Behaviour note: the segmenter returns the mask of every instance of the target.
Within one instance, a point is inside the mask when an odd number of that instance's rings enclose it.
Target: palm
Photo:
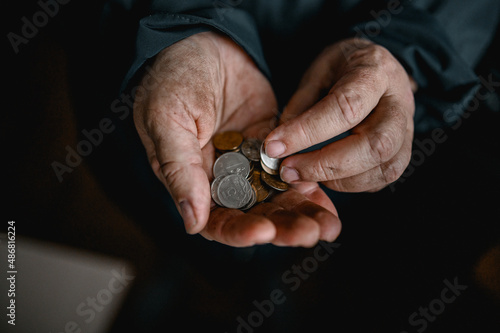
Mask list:
[[[234,246],[247,246],[255,244],[271,242],[276,245],[287,246],[311,246],[321,239],[332,241],[338,236],[340,226],[334,205],[327,196],[319,187],[317,183],[303,183],[298,185],[293,185],[292,189],[286,192],[275,194],[269,202],[261,203],[244,213],[238,210],[219,207],[213,205],[207,225],[201,233],[204,237]],[[217,130],[239,130],[243,132],[245,137],[255,137],[263,140],[262,134],[266,134],[271,130],[274,123],[275,114],[272,109],[258,109],[261,113],[255,113],[250,121],[246,118],[253,111],[243,108],[236,111],[229,121],[221,125]],[[215,153],[213,145],[209,142],[202,150],[204,158],[204,167],[209,179],[213,179],[212,166],[215,160]]]

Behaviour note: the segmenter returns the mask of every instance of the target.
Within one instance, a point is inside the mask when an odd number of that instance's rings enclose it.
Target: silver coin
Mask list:
[[[211,194],[212,198],[217,205],[222,206],[223,206],[218,197],[218,193],[217,193],[220,183],[220,181],[226,176],[219,176],[212,181],[211,188]]]
[[[263,142],[260,148],[260,153],[261,163],[265,165],[268,168],[275,171],[279,170],[279,167],[281,163],[281,159],[276,158],[272,158],[267,155],[264,150],[264,144]]]
[[[228,208],[233,208],[238,209],[243,207],[247,205],[252,198],[253,191],[249,182],[242,176],[238,174],[232,174],[224,177],[220,182],[218,188],[217,194],[218,198],[222,205]]]
[[[247,204],[243,208],[242,206],[241,210],[247,210],[253,207],[257,201],[257,194],[255,189],[252,189],[252,194],[251,198]]]
[[[241,151],[249,160],[257,162],[260,160],[260,149],[261,143],[259,140],[252,138],[248,139],[246,139],[243,143],[241,147]]]
[[[230,152],[222,155],[215,161],[213,168],[213,173],[215,178],[216,178],[222,175],[230,175],[235,174],[243,176],[245,178],[247,177],[250,171],[250,163],[246,157],[239,153],[235,152]]]
[[[269,174],[273,175],[277,175],[279,174],[278,170],[274,170],[269,168],[264,164],[262,160],[261,159],[260,163],[263,170]]]

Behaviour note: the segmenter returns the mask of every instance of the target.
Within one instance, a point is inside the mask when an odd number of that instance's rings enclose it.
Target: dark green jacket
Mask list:
[[[106,2],[103,27],[112,36],[117,36],[124,55],[129,55],[127,67],[122,69],[124,74],[122,89],[129,89],[134,86],[144,64],[161,50],[186,37],[206,30],[216,30],[228,35],[250,55],[261,70],[271,80],[281,106],[290,97],[307,65],[322,48],[342,38],[356,36],[369,39],[389,49],[418,83],[419,89],[416,95],[417,109],[415,117],[417,130],[423,131],[448,124],[452,119],[449,115],[451,110],[458,116],[473,97],[480,82],[474,70],[492,40],[499,20],[500,2],[493,0],[467,1],[463,0],[445,1],[426,0],[400,1],[347,0],[337,1],[309,0],[163,0],[144,1],[124,0]]]

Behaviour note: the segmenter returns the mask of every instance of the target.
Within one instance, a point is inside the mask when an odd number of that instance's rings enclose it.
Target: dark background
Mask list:
[[[165,201],[146,200],[142,194],[149,185],[160,191],[162,187],[128,174],[129,166],[120,167],[120,158],[137,150],[136,137],[128,138],[130,145],[116,147],[126,132],[115,130],[60,183],[55,175],[50,163],[66,159],[66,146],[76,147],[82,128],[98,127],[85,114],[109,108],[109,101],[99,95],[99,86],[112,80],[113,71],[102,70],[94,39],[99,21],[99,4],[73,0],[62,8],[16,55],[5,37],[6,68],[2,128],[4,151],[4,218],[16,220],[20,234],[130,260],[139,272],[136,283],[113,328],[112,332],[169,330],[180,323],[185,331],[237,332],[239,316],[246,319],[256,308],[253,302],[267,300],[273,288],[283,290],[286,299],[255,331],[303,332],[323,329],[340,332],[416,332],[421,326],[411,326],[407,317],[440,296],[446,279],[452,283],[455,278],[468,288],[426,327],[425,332],[493,332],[500,329],[500,207],[498,203],[500,180],[499,90],[494,91],[457,129],[445,128],[447,138],[402,182],[373,194],[337,195],[337,205],[343,225],[339,248],[293,291],[282,275],[314,254],[313,249],[297,249],[263,246],[246,249],[233,249],[184,233],[177,214],[169,208],[156,208]],[[7,32],[20,30],[22,17],[31,15],[39,9],[35,2],[19,2],[4,11]],[[476,73],[500,81],[500,55],[491,48]],[[430,133],[420,133],[415,137],[421,141],[430,137]]]

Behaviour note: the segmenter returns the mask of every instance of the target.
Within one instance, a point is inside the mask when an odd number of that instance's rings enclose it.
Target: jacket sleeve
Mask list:
[[[420,87],[415,95],[416,103],[415,125],[417,131],[426,131],[432,128],[450,125],[458,118],[473,98],[479,86],[479,80],[474,70],[490,43],[496,30],[500,8],[500,3],[496,1],[479,0],[474,2],[458,0],[449,2],[428,0],[414,1],[390,1],[379,2],[379,10],[364,10],[366,19],[352,25],[350,30],[352,35],[368,39],[387,48],[401,63]]]
[[[226,3],[208,0],[184,1],[165,1],[153,0],[147,7],[142,9],[142,17],[138,17],[134,54],[131,64],[122,84],[122,90],[129,88],[134,84],[140,70],[146,62],[157,54],[163,49],[183,39],[200,32],[213,30],[227,35],[245,50],[264,74],[270,76],[263,54],[256,25],[251,15],[235,6],[231,6]]]

